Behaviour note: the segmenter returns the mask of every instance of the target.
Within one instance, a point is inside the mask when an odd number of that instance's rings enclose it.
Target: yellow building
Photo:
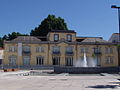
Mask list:
[[[64,66],[74,66],[79,61],[81,61],[80,65],[86,56],[87,64],[87,66],[92,67],[94,62],[94,66],[99,67],[111,67],[118,66],[118,55],[117,48],[116,44],[104,40],[100,37],[78,37],[76,36],[76,32],[72,30],[53,30],[48,33],[47,37],[42,37],[24,36],[20,36],[13,40],[9,41],[5,41],[4,44],[5,51],[4,52],[4,60],[3,62],[4,66],[19,66],[23,67],[36,66],[59,66],[59,65]]]

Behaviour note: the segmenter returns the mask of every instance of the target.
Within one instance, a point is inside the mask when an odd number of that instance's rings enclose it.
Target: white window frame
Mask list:
[[[53,46],[52,48],[52,52],[60,52],[60,46]]]
[[[67,34],[67,41],[72,41],[72,35],[71,34]]]
[[[106,49],[105,53],[106,51],[106,54],[113,54],[113,48],[111,47],[106,47],[105,51]]]
[[[67,48],[66,46],[66,52],[73,52],[73,47],[72,46],[68,46]]]
[[[30,56],[23,56],[23,65],[27,66],[30,65]]]
[[[9,46],[9,52],[16,52],[17,50],[17,46]]]
[[[9,56],[9,65],[16,65],[17,57],[15,56]]]
[[[81,47],[80,50],[81,53],[88,53],[88,51],[89,49],[85,47]]]
[[[54,34],[54,41],[58,41],[59,39],[59,34]]]
[[[36,52],[44,52],[44,47],[43,46],[40,46],[36,47]]]
[[[36,59],[36,65],[44,65],[44,57],[42,56],[37,56]]]
[[[30,52],[30,46],[23,46],[23,51],[28,52]]]
[[[106,58],[105,63],[108,64],[113,64],[113,56],[106,56],[105,60]]]

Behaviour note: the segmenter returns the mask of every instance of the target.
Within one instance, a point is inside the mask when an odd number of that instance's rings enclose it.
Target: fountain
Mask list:
[[[91,57],[92,58],[88,60],[88,59],[85,52],[84,51],[84,56],[83,60],[76,60],[75,64],[73,65],[76,67],[95,67],[96,66],[95,61],[96,60]]]
[[[85,51],[84,54],[84,58],[83,63],[83,67],[87,67],[88,66],[87,63],[87,57]]]
[[[108,72],[112,73],[110,72],[114,73],[112,72],[118,72],[120,70],[119,67],[97,67],[98,63],[97,64],[98,60],[97,62],[98,58],[97,60],[95,56],[94,59],[92,56],[88,58],[84,50],[84,54],[83,59],[76,60],[76,62],[74,62],[74,66],[69,67],[71,66],[69,66],[65,67],[67,66],[54,67],[54,72],[57,73],[65,73],[80,74],[91,74],[95,73],[93,74],[98,73],[110,73]]]
[[[76,61],[74,66],[77,67],[88,67],[87,62],[87,57],[85,52],[84,55],[84,56],[83,60],[78,60]]]

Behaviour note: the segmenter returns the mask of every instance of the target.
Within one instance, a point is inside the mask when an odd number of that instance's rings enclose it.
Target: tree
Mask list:
[[[7,40],[12,40],[16,38],[18,37],[16,36],[20,36],[23,35],[18,32],[13,32],[10,34],[8,34],[8,36]]]
[[[55,15],[48,15],[48,17],[43,20],[40,25],[33,30],[31,30],[30,35],[33,36],[46,36],[47,35],[49,31],[54,30],[68,30],[67,25],[64,20],[65,19],[63,19],[60,17],[56,18]]]
[[[29,36],[26,34],[22,34],[18,32],[12,32],[11,34],[5,35],[2,37],[0,37],[0,47],[3,47],[3,41],[6,40],[12,40],[19,36]]]
[[[3,47],[3,40],[0,36],[0,47]]]

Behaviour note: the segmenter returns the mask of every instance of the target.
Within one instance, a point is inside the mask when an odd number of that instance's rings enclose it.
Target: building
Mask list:
[[[0,65],[2,65],[3,60],[4,56],[3,58],[4,49],[2,48],[0,48]]]
[[[27,67],[32,66],[36,67],[43,66],[74,66],[74,63],[75,65],[77,61],[82,61],[84,60],[84,56],[86,53],[87,63],[87,64],[90,68],[92,65],[91,61],[92,62],[94,61],[96,67],[114,67],[118,66],[118,56],[117,47],[115,43],[109,42],[102,39],[104,38],[100,37],[78,37],[76,36],[76,32],[72,30],[53,30],[48,33],[47,37],[42,37],[24,36],[20,36],[13,40],[9,41],[4,41],[4,49],[5,47],[4,56],[4,66],[16,66]]]
[[[120,33],[113,33],[108,41],[114,43],[119,44],[117,45],[118,47],[118,51],[117,49],[118,53],[118,63],[120,67],[120,45],[119,41]]]
[[[120,34],[118,33],[113,33],[109,40],[109,42],[118,43],[119,41],[119,36]]]

